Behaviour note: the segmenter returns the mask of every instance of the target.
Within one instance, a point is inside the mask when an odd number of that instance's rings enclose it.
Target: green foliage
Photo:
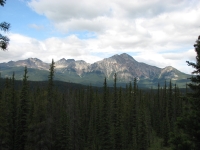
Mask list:
[[[17,145],[18,149],[23,150],[25,150],[26,142],[27,142],[28,130],[28,123],[29,107],[29,98],[28,83],[27,79],[28,79],[27,73],[28,73],[27,69],[25,66],[24,72],[23,83],[20,95],[20,101],[18,113],[19,113],[18,118],[18,122],[17,135],[16,135],[18,138]]]
[[[48,150],[58,149],[65,150],[63,149],[98,150],[127,150],[134,149],[138,150],[157,149],[170,150],[169,143],[180,141],[181,144],[174,148],[179,149],[184,147],[193,145],[188,135],[182,130],[178,130],[175,125],[176,118],[183,114],[189,117],[186,112],[191,109],[192,105],[188,102],[192,100],[182,101],[183,97],[177,86],[173,86],[173,83],[166,83],[163,88],[158,85],[158,88],[144,91],[139,89],[136,79],[128,84],[125,89],[117,87],[117,74],[114,75],[114,84],[112,89],[108,87],[106,77],[102,88],[97,88],[90,86],[73,85],[68,83],[54,82],[54,62],[53,60],[49,71],[48,82],[37,82],[28,84],[27,67],[24,71],[23,82],[15,82],[15,76],[13,75],[12,79],[7,79],[0,87],[0,149],[23,149],[27,150],[38,149],[50,149]],[[179,123],[180,125],[188,119],[180,118]],[[183,109],[187,104],[191,107]],[[170,134],[173,139],[169,141]],[[30,85],[34,85],[30,90]]]
[[[62,70],[65,72],[63,73],[59,73],[57,70],[54,74],[54,80],[75,83],[81,84],[86,86],[90,84],[93,86],[103,87],[102,86],[102,82],[104,79],[105,75],[102,73],[96,73],[92,72],[85,74],[83,74],[81,78],[77,75],[75,71],[71,70],[65,71],[67,70]],[[32,81],[46,81],[48,80],[47,75],[48,77],[49,73],[47,70],[41,70],[32,68],[28,68],[29,72],[29,80]],[[140,79],[137,83],[138,86],[142,89],[150,89],[151,87],[156,88],[157,88],[157,84],[160,83],[160,87],[164,86],[165,80],[167,79],[161,78],[157,80],[156,79],[152,81],[153,80],[147,79]],[[4,78],[8,77],[12,77],[12,73],[15,72],[15,76],[16,80],[20,80],[23,78],[22,73],[24,68],[22,67],[12,67],[6,68],[8,67],[2,67],[1,69],[2,73],[2,77]],[[189,77],[189,76],[180,72],[175,73],[180,77],[178,80],[172,80],[172,84],[176,84],[179,85],[179,88],[185,88],[185,84],[190,82],[189,81],[187,78]],[[118,80],[117,85],[119,87],[126,87],[127,82]],[[113,87],[113,79],[109,78],[111,79],[107,79],[107,86],[109,87]]]
[[[199,119],[200,113],[200,108],[199,110],[200,104],[200,97],[199,99],[200,91],[200,36],[199,36],[194,45],[195,51],[197,55],[196,58],[196,63],[191,62],[187,61],[187,64],[195,69],[192,73],[196,75],[190,78],[191,81],[188,85],[192,91],[192,92],[185,96],[184,99],[185,106],[182,114],[177,121],[176,128],[176,132],[172,133],[171,140],[171,142],[173,149],[182,149],[182,148],[190,150],[195,150],[199,149],[200,145],[200,140],[199,142],[200,136],[200,117]]]
[[[101,149],[106,150],[108,150],[112,149],[111,128],[110,112],[109,109],[109,95],[106,79],[105,77],[104,81],[103,92],[102,104],[101,117],[101,124],[100,135],[101,145]]]
[[[9,43],[9,38],[0,34],[0,49],[2,50],[6,50]],[[10,24],[5,22],[1,22],[3,23],[0,23],[0,29],[6,32],[7,31],[9,30],[10,26]],[[0,5],[3,6],[4,6],[5,2],[7,1],[5,0],[0,0]]]

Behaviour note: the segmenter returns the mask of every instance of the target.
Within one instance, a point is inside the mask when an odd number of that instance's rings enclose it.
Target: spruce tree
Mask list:
[[[47,136],[46,140],[46,144],[49,150],[50,148],[50,150],[54,149],[55,143],[54,137],[55,138],[54,132],[55,134],[54,121],[53,106],[54,102],[53,104],[54,98],[54,88],[53,90],[54,85],[53,81],[54,77],[54,72],[55,64],[53,59],[52,58],[52,62],[50,66],[48,79],[47,96],[47,113],[46,117],[47,115],[46,122],[46,136]]]
[[[25,67],[23,79],[23,83],[20,96],[20,105],[19,109],[18,124],[17,135],[15,136],[18,136],[18,141],[17,146],[19,150],[25,150],[26,143],[27,141],[28,127],[28,123],[29,107],[29,98],[28,83],[27,78],[28,80],[27,72],[28,74],[27,67]]]
[[[8,118],[9,126],[8,133],[9,131],[9,138],[8,145],[9,149],[14,150],[16,145],[16,137],[17,139],[16,135],[17,125],[16,119],[17,121],[17,97],[15,89],[15,75],[14,72],[11,80],[11,86],[10,90],[11,96],[9,103],[9,114]]]
[[[123,149],[123,137],[122,139],[123,135],[124,131],[123,133],[122,118],[122,111],[124,104],[123,106],[122,97],[122,90],[121,86],[118,93],[118,97],[117,106],[118,106],[117,115],[118,116],[117,119],[117,123],[116,127],[117,133],[117,146],[119,150]]]
[[[167,105],[168,109],[167,107],[168,111],[169,123],[169,131],[173,131],[173,116],[174,118],[173,111],[173,97],[172,84],[171,80],[170,80],[168,92],[168,100]]]
[[[131,95],[132,93],[133,95],[130,105],[131,105],[131,109],[130,114],[131,118],[130,123],[131,121],[132,135],[132,145],[133,149],[137,149],[138,147],[138,124],[137,115],[138,117],[137,110],[137,80],[135,77],[134,82],[133,91],[131,91]]]
[[[164,100],[163,105],[164,113],[162,125],[163,125],[162,129],[163,127],[163,141],[164,139],[163,144],[164,146],[168,146],[169,145],[168,141],[169,143],[169,139],[170,125],[169,116],[168,103],[168,99],[166,81],[165,82],[164,90],[163,93],[164,91],[163,96],[163,102]]]
[[[113,95],[112,110],[112,118],[113,128],[114,136],[113,134],[114,140],[114,149],[120,149],[120,143],[121,145],[120,141],[121,143],[120,139],[118,123],[119,119],[118,118],[118,103],[117,105],[118,100],[117,85],[117,75],[115,72],[114,77],[114,88]]]
[[[112,149],[111,137],[110,124],[111,126],[110,122],[109,111],[109,106],[108,99],[109,101],[107,82],[105,77],[104,83],[103,89],[103,93],[102,106],[101,119],[100,117],[101,121],[101,147],[100,149],[104,150],[108,150]]]
[[[177,127],[179,130],[179,134],[177,135],[172,136],[171,141],[173,148],[177,150],[181,149],[190,150],[198,150],[200,146],[200,98],[200,50],[200,36],[199,36],[194,45],[195,51],[197,55],[196,58],[196,63],[186,61],[188,65],[193,67],[195,70],[191,73],[195,75],[190,78],[191,82],[191,83],[187,84],[192,91],[193,92],[189,93],[185,99],[189,102],[186,107],[187,107],[187,111],[184,111],[181,117],[180,116],[177,122]]]
[[[8,120],[9,118],[9,108],[8,110],[9,102],[11,97],[10,92],[10,80],[7,78],[5,82],[5,86],[3,91],[2,92],[2,93],[0,101],[0,149],[4,149],[8,147],[9,147],[8,144],[9,139],[8,135],[9,136],[8,132],[9,124]]]
[[[140,89],[139,98],[140,96],[139,111],[137,117],[138,115],[138,142],[137,149],[140,150],[147,150],[148,146],[147,128],[146,121],[145,112],[146,108],[145,110],[144,98]]]

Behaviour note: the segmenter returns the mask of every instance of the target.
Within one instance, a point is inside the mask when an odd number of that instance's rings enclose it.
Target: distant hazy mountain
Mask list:
[[[118,84],[122,86],[129,82],[134,80],[136,77],[139,85],[145,87],[156,86],[159,81],[162,86],[165,80],[172,80],[175,84],[175,82],[184,86],[187,81],[189,75],[185,74],[170,66],[164,68],[160,68],[136,61],[133,57],[125,53],[124,53],[120,55],[115,55],[111,57],[103,59],[103,60],[90,64],[82,60],[75,61],[74,59],[66,59],[64,58],[60,60],[55,62],[55,78],[56,80],[72,82],[77,83],[97,85],[102,85],[105,77],[108,79],[108,84],[112,85],[114,73],[117,73]],[[11,76],[14,71],[16,79],[21,79],[23,75],[24,66],[28,67],[29,80],[33,80],[40,81],[48,79],[48,73],[50,64],[42,61],[36,58],[28,58],[30,59],[16,61],[12,61],[5,63],[0,63],[0,70],[2,77],[7,77]]]

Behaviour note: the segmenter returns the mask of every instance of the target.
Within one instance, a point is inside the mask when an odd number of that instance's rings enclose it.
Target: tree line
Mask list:
[[[25,66],[22,84],[20,88],[16,88],[15,73],[11,78],[7,78],[3,86],[0,90],[0,150],[53,150],[57,149],[64,150],[152,150],[169,149],[178,150],[198,150],[200,146],[200,66],[200,35],[194,45],[196,55],[196,63],[186,61],[187,64],[195,69],[192,73],[196,75],[190,78],[191,82],[186,87],[185,93],[181,93],[177,85],[172,85],[171,80],[168,84],[166,81],[164,87],[160,87],[159,82],[156,93],[153,89],[149,91],[144,91],[138,88],[136,79],[128,84],[125,89],[117,87],[117,74],[114,75],[113,90],[108,89],[106,77],[103,83],[103,92],[90,86],[83,88],[59,90],[54,86],[54,72],[55,64],[53,60],[50,66],[48,80],[48,86],[44,87],[39,86],[31,91],[28,79],[28,71]],[[0,34],[0,50],[6,50],[9,43],[9,38]],[[8,31],[10,27],[10,23],[2,22],[0,25],[0,30]],[[0,5],[4,6],[6,0],[0,0]],[[188,93],[188,87],[193,91]]]
[[[62,91],[55,87],[54,82],[54,72],[55,64],[53,60],[50,66],[47,86],[43,87],[39,86],[31,91],[28,79],[28,71],[25,66],[22,84],[20,88],[15,89],[15,77],[14,72],[12,77],[6,79],[3,86],[0,90],[0,150],[52,150],[56,149],[71,150],[136,150],[160,149],[189,150],[197,150],[200,146],[200,108],[200,102],[199,98],[200,92],[200,78],[199,74],[200,70],[200,36],[194,46],[197,54],[196,59],[196,63],[187,62],[189,66],[193,66],[195,69],[193,73],[198,75],[190,77],[191,81],[186,88],[184,93],[180,91],[177,85],[172,85],[171,81],[165,83],[164,87],[160,87],[159,83],[156,91],[152,89],[148,91],[144,91],[138,88],[136,79],[128,84],[125,89],[117,86],[117,74],[114,74],[113,89],[108,88],[106,78],[105,78],[101,92],[96,88],[89,86],[87,88],[67,89]],[[188,93],[188,87],[193,91]]]
[[[13,73],[12,78],[7,78],[0,92],[0,149],[17,150],[45,149],[50,150],[56,149],[75,150],[112,150],[128,150],[132,149],[141,150],[146,150],[152,147],[157,147],[161,148],[170,146],[170,134],[177,132],[175,123],[178,117],[184,112],[183,107],[186,102],[184,99],[185,95],[179,91],[178,85],[172,85],[171,81],[163,87],[158,86],[157,90],[143,91],[138,88],[136,79],[128,84],[125,89],[117,86],[117,74],[114,75],[113,90],[108,89],[106,77],[103,84],[103,91],[101,92],[91,86],[86,88],[68,89],[64,92],[57,89],[54,85],[54,61],[51,62],[49,73],[47,87],[39,87],[33,90],[30,90],[28,79],[28,69],[25,67],[22,85],[20,89],[15,90],[15,77]]]

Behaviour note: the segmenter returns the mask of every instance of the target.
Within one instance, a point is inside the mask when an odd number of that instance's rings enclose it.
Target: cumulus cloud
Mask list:
[[[195,61],[196,53],[193,49],[180,53],[168,53],[162,54],[163,58],[171,60],[184,60],[188,59],[188,61]]]
[[[37,13],[46,17],[53,23],[57,31],[59,31],[67,35],[63,38],[55,37],[50,37],[42,41],[17,34],[12,34],[9,36],[11,40],[8,52],[1,52],[0,58],[5,61],[13,58],[18,59],[22,59],[26,57],[36,57],[49,62],[53,58],[56,60],[64,57],[67,58],[83,59],[90,63],[115,54],[127,53],[131,54],[137,52],[137,56],[133,56],[136,60],[160,67],[173,66],[182,71],[189,73],[191,71],[187,69],[185,61],[188,60],[195,61],[195,54],[193,49],[193,45],[200,31],[199,19],[200,17],[200,1],[196,0],[169,0],[165,1],[159,0],[144,1],[134,0],[130,1],[118,0],[110,0],[106,1],[98,0],[45,0],[32,0],[28,2],[28,6]],[[96,36],[87,36],[90,38],[81,38],[74,33],[84,34],[85,31],[89,34]],[[40,27],[32,23],[31,27],[39,30]],[[4,55],[8,55],[5,60]]]
[[[85,18],[92,19],[97,17],[98,16],[102,16],[111,14],[110,13],[110,6],[109,4],[99,0],[72,0],[74,1],[68,0],[61,0],[57,1],[53,0],[39,0],[41,1],[35,0],[31,0],[33,1],[29,2],[29,6],[38,13],[46,16],[50,19],[57,22],[61,22],[72,19],[73,18],[80,18],[78,19]]]
[[[152,46],[152,49],[165,50],[178,48],[180,44],[191,42],[196,38],[196,34],[199,29],[199,24],[198,19],[200,16],[200,9],[199,11],[200,2],[195,0],[192,1],[188,0],[175,0],[163,1],[159,0],[143,1],[134,0],[130,1],[116,0],[110,0],[103,2],[100,0],[84,0],[80,1],[76,0],[73,1],[69,0],[60,0],[56,1],[52,0],[33,0],[28,4],[33,10],[40,14],[44,15],[53,22],[56,28],[62,32],[67,33],[71,31],[86,31],[95,32],[99,38],[103,37],[106,41],[107,45],[115,46],[121,44],[127,45],[127,47]],[[109,39],[112,42],[108,42]]]
[[[1,62],[6,62],[12,60],[14,61],[23,59],[32,58],[38,58],[46,62],[51,62],[52,58],[56,61],[62,58],[67,58],[65,59],[73,58],[77,60],[81,60],[79,59],[85,60],[89,63],[91,63],[95,61],[102,59],[101,58],[97,56],[93,56],[88,48],[87,43],[86,41],[83,41],[76,37],[75,35],[69,36],[65,38],[54,38],[56,37],[45,39],[47,40],[40,41],[36,39],[24,36],[17,34],[10,34],[9,37],[11,41],[9,47],[8,51],[0,51],[0,56]]]
[[[196,58],[196,51],[195,53],[194,49],[190,49],[180,53],[167,53],[161,54],[153,52],[139,53],[138,52],[137,56],[133,56],[137,61],[142,62],[155,66],[162,68],[166,67],[167,66],[172,66],[181,71],[186,73],[190,74],[194,69],[187,65],[186,61],[196,62],[194,61],[196,61],[195,56]]]

